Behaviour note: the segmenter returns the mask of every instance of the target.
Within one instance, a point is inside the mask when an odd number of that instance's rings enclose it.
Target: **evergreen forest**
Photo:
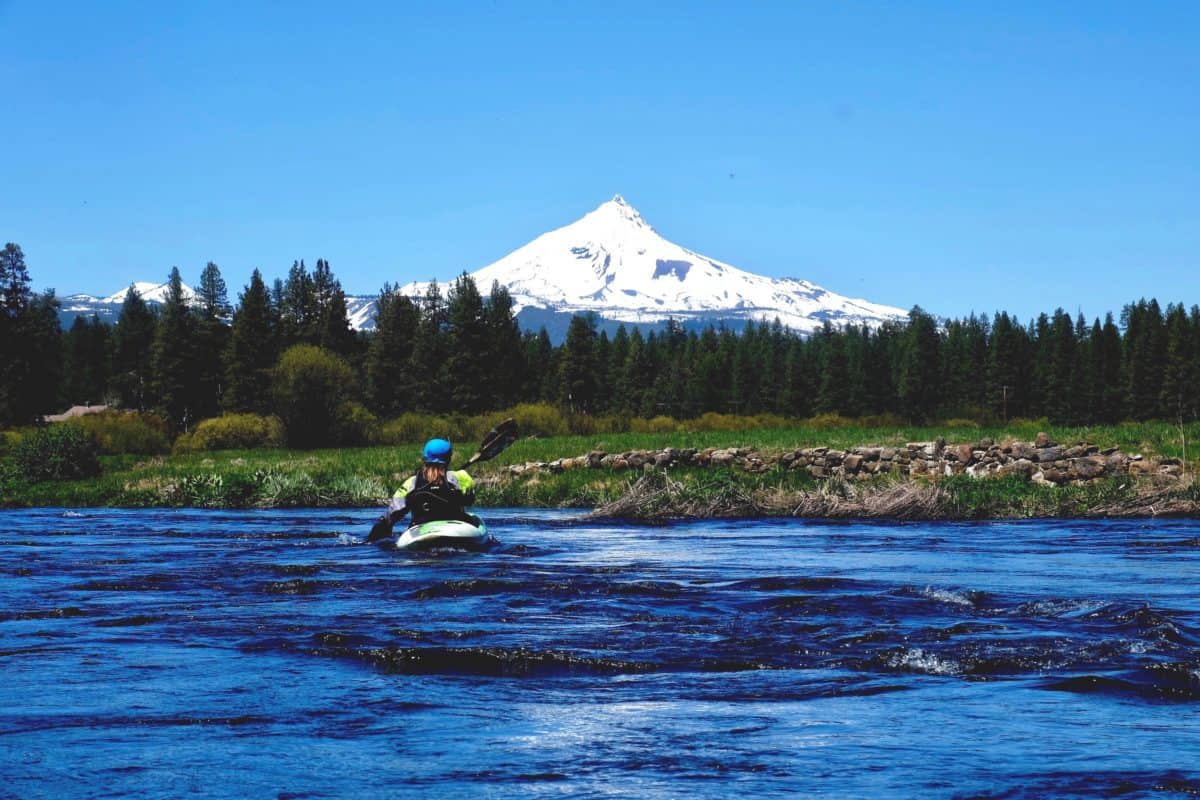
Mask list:
[[[480,287],[465,273],[444,288],[432,282],[424,296],[413,298],[386,284],[379,293],[375,331],[357,332],[348,322],[345,294],[328,261],[295,262],[285,277],[268,283],[257,269],[233,302],[217,265],[209,262],[200,274],[194,300],[187,301],[179,268],[170,270],[166,302],[150,305],[130,288],[115,325],[79,317],[68,330],[60,330],[54,291],[34,293],[22,248],[10,242],[0,253],[0,426],[28,425],[72,405],[90,403],[158,413],[176,433],[189,430],[201,420],[230,412],[273,414],[284,420],[294,445],[336,444],[333,434],[301,433],[305,404],[324,403],[354,417],[390,419],[406,412],[476,414],[530,402],[555,404],[572,414],[689,418],[708,412],[747,415],[882,417],[920,423],[954,418],[995,424],[1015,418],[1045,418],[1056,424],[1085,425],[1153,419],[1187,422],[1200,417],[1200,307],[1142,299],[1092,321],[1057,309],[1023,322],[1007,313],[942,320],[915,306],[906,321],[873,328],[827,324],[812,335],[800,336],[777,323],[754,323],[739,332],[717,326],[694,332],[673,321],[657,332],[620,328],[610,337],[588,316],[574,316],[563,343],[555,345],[545,331],[521,331],[504,286]]]

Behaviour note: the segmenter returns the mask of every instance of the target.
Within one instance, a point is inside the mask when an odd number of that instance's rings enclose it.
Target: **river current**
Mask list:
[[[361,544],[374,511],[37,510],[0,512],[0,797],[682,797],[1148,797],[1196,797],[1200,787],[1200,521],[1055,521],[913,524],[784,520],[696,521],[653,527],[581,520],[572,511],[484,510],[499,544],[489,552],[408,555]]]

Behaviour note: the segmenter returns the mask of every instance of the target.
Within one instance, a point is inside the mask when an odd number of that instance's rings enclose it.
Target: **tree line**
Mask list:
[[[1025,323],[1006,313],[940,321],[916,306],[906,320],[873,327],[826,325],[805,337],[775,323],[752,323],[739,332],[718,325],[690,331],[674,320],[657,332],[621,327],[610,337],[589,315],[572,318],[563,344],[553,344],[545,329],[521,332],[506,287],[494,284],[485,296],[465,272],[444,290],[435,281],[416,299],[385,283],[378,297],[375,331],[357,332],[349,325],[345,294],[326,260],[309,270],[302,260],[269,286],[257,269],[233,305],[217,264],[206,265],[190,303],[177,267],[169,273],[165,303],[153,307],[130,287],[115,325],[81,317],[66,331],[59,330],[54,292],[32,293],[22,250],[10,242],[0,255],[0,424],[25,424],[70,403],[105,402],[123,408],[159,412],[177,431],[224,412],[281,413],[278,373],[285,353],[301,345],[339,363],[340,401],[382,419],[409,411],[474,414],[528,402],[556,403],[575,413],[690,418],[709,411],[742,414],[892,416],[915,422],[959,417],[992,423],[1018,417],[1045,417],[1055,423],[1081,425],[1156,418],[1189,421],[1200,417],[1200,308],[1142,299],[1092,322],[1058,309]]]

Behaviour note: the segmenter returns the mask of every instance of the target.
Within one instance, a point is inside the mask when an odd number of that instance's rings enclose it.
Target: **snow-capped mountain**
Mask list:
[[[575,313],[592,312],[603,321],[652,326],[671,318],[685,323],[707,324],[720,321],[736,326],[751,320],[779,320],[792,329],[806,334],[820,327],[827,320],[837,326],[849,324],[877,325],[906,315],[902,309],[838,295],[802,279],[761,277],[670,242],[655,231],[631,205],[618,195],[569,225],[544,234],[497,261],[471,274],[485,295],[495,280],[508,288],[523,326],[533,328],[545,324],[557,340],[565,330],[565,322]],[[126,292],[125,288],[103,299],[80,294],[63,298],[61,317],[67,327],[75,316],[95,313],[106,321],[115,322]],[[353,328],[368,331],[374,327],[375,296],[347,295],[348,318]],[[138,283],[134,286],[148,302],[161,303],[165,296],[166,284]],[[414,281],[401,289],[414,298],[422,297],[428,284]],[[189,299],[195,295],[185,286]]]
[[[631,323],[653,323],[668,319],[713,321],[780,320],[795,331],[811,332],[828,320],[836,325],[855,324],[875,325],[906,316],[901,309],[842,296],[800,279],[766,277],[749,273],[668,241],[656,231],[619,195],[575,222],[541,236],[503,258],[471,274],[483,293],[496,281],[508,288],[518,311],[537,310],[568,314],[592,312],[607,320]],[[427,284],[415,282],[404,287],[405,293],[420,297]]]
[[[116,322],[129,287],[127,286],[106,297],[97,297],[86,294],[74,294],[60,298],[59,319],[64,328],[70,327],[76,317],[80,316],[89,317],[94,314],[102,321],[112,324]],[[161,305],[165,300],[169,287],[167,283],[139,282],[132,283],[132,287],[147,304]],[[184,283],[182,289],[186,301],[190,304],[195,302],[195,291]]]

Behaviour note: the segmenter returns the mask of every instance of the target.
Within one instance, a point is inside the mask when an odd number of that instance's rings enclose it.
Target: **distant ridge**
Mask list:
[[[720,323],[739,328],[751,321],[778,319],[792,330],[809,334],[827,321],[836,326],[851,324],[874,326],[907,316],[903,309],[839,295],[802,279],[764,277],[707,257],[666,240],[619,194],[574,222],[540,236],[497,261],[470,274],[485,294],[495,280],[509,289],[521,324],[529,330],[545,325],[557,340],[572,314],[593,313],[602,327],[612,329],[620,323],[657,328],[671,318],[689,327]],[[104,298],[78,294],[63,298],[62,321],[68,326],[75,316],[95,314],[110,323],[116,320],[126,289]],[[375,296],[349,294],[347,301],[349,322],[355,329],[368,330],[374,328]],[[138,282],[135,287],[149,303],[162,303],[166,284]],[[414,298],[424,295],[428,282],[411,282],[401,289]],[[195,296],[185,285],[185,296]],[[441,281],[444,290],[450,280]]]

